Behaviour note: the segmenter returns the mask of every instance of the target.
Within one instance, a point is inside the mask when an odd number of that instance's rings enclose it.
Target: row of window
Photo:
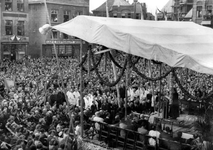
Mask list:
[[[13,1],[15,0],[5,0],[5,11],[13,11]],[[17,0],[17,11],[24,12],[24,0]]]
[[[123,14],[125,13],[121,14],[121,18],[132,18],[132,14],[131,13]],[[135,16],[136,19],[140,19],[140,15],[142,15],[140,13],[136,13]],[[118,17],[117,13],[113,13],[113,17],[116,18]]]
[[[5,34],[8,35],[13,35],[13,21],[11,20],[5,20]],[[24,32],[25,26],[25,22],[23,21],[18,21],[17,24],[17,35],[20,36],[24,36],[25,34],[25,30]]]
[[[203,13],[202,15],[202,6],[197,6],[197,9],[196,14],[198,18],[202,17]],[[206,15],[212,15],[212,6],[210,5],[206,7]]]
[[[66,34],[59,32],[58,31],[53,29],[51,34],[50,35],[50,39],[54,39],[55,40],[59,38],[61,38],[67,40],[69,39],[69,37],[76,39],[78,39],[78,38],[70,36]]]
[[[73,57],[74,57],[76,50],[77,52],[80,48],[80,46],[75,44],[73,45],[56,45],[56,51],[58,55],[69,55]],[[53,46],[51,45],[45,45],[43,48],[44,55],[46,52],[46,55],[50,54],[51,55],[55,55],[55,50]]]
[[[7,44],[3,45],[3,52],[5,52],[9,53],[13,50],[15,50],[19,52],[25,52],[26,48],[26,45],[22,44],[12,45],[14,44],[10,45],[12,44]]]
[[[59,14],[59,10],[55,9],[52,9],[51,12],[51,22],[57,23],[58,22]],[[71,15],[70,11],[65,10],[63,16],[63,22],[69,21],[71,18],[70,13]],[[82,15],[82,12],[76,12],[75,16],[76,14],[76,16],[81,15]]]

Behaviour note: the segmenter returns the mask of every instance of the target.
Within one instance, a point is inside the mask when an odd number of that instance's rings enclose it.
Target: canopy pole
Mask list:
[[[117,96],[117,100],[118,106],[122,107],[120,105],[120,98],[119,87],[117,83],[116,85]],[[115,82],[117,80],[117,76],[115,64],[111,61],[112,66],[113,70],[114,78]],[[107,19],[109,16],[108,4],[108,0],[106,0],[106,13]],[[113,50],[110,50],[110,54],[112,51]]]
[[[82,83],[83,79],[83,75],[82,66],[80,68],[80,93],[81,107],[81,136],[83,139],[83,81]],[[82,40],[80,40],[80,62],[82,62],[82,55],[83,51]]]
[[[150,84],[152,92],[151,105],[152,105],[152,98],[154,101],[154,90],[153,81],[150,81]],[[152,71],[151,60],[147,60],[149,61],[149,77],[152,78]],[[151,107],[152,107],[153,106],[151,106]]]
[[[173,72],[171,72],[170,75],[170,104],[173,104]]]
[[[108,4],[108,0],[106,0],[106,17],[110,17],[109,16]]]
[[[58,69],[59,71],[59,75],[61,79],[62,86],[65,97],[66,102],[69,107],[69,103],[66,95],[66,91],[64,87],[63,76],[60,66],[60,65],[57,52],[56,50],[56,46],[54,42],[53,41],[53,46],[55,53],[57,64]],[[46,11],[47,18],[50,26],[51,26],[51,22],[49,14],[46,0],[44,0],[44,3]],[[51,31],[51,36],[53,39],[53,34]],[[70,126],[73,124],[68,125]],[[72,120],[72,118],[69,119]],[[67,142],[66,143],[67,145]]]
[[[88,80],[90,77],[90,70],[91,66],[90,59],[90,50],[89,48],[88,55]],[[80,62],[81,62],[81,61],[80,60]]]
[[[125,95],[125,120],[127,120],[127,108],[128,94],[129,80],[128,81],[129,77],[129,57],[128,57],[126,70],[126,74],[124,75],[126,75],[125,84],[126,88]],[[127,55],[129,55],[128,53]]]
[[[56,50],[56,46],[54,42],[53,43],[53,48],[55,53],[57,64],[57,66],[59,71],[59,75],[61,78],[61,80],[63,91],[64,89],[63,75],[61,70],[59,61],[58,56],[58,54]],[[44,4],[46,9],[46,13],[49,24],[51,27],[51,22],[49,14],[47,5],[46,0],[44,0]],[[53,34],[51,31],[51,36],[53,40]],[[65,93],[64,93],[65,95],[67,94]]]
[[[159,84],[160,88],[159,95],[158,108],[158,116],[160,116],[160,110],[161,96],[162,88],[162,84],[161,80],[159,80],[160,84],[159,82],[160,86]],[[160,78],[162,74],[162,62],[160,65]]]

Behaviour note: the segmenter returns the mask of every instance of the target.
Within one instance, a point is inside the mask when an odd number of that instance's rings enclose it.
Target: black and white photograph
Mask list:
[[[0,150],[213,150],[213,0],[0,0]]]

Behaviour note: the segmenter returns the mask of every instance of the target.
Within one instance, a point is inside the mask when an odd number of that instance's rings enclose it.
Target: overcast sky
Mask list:
[[[156,7],[160,9],[170,0],[139,0],[139,2],[145,2],[147,5],[148,11],[152,13],[155,13]],[[106,1],[107,0],[90,0],[90,11],[95,9],[100,6],[100,5]],[[130,4],[134,1],[133,0],[129,0]]]

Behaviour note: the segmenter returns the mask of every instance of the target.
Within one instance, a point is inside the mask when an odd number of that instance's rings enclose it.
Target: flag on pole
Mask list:
[[[161,11],[157,8],[158,11],[163,14],[163,16],[165,20],[166,22],[167,20],[167,11],[163,10],[165,11]]]
[[[167,11],[164,10],[164,16],[166,22],[167,20]]]
[[[141,20],[144,20],[143,9],[143,4],[141,3],[140,7],[141,5]]]
[[[13,41],[19,41],[21,39],[15,35],[13,35],[10,39]]]
[[[156,7],[155,16],[155,21],[159,20],[157,18],[157,13],[158,9]]]
[[[108,0],[106,0],[106,17],[109,17],[109,13],[108,4]]]

